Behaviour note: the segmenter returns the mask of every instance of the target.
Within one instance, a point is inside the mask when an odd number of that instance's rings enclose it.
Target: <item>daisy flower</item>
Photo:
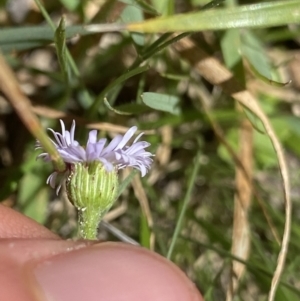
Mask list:
[[[86,147],[81,146],[74,138],[75,132],[75,122],[74,119],[70,131],[66,130],[64,122],[60,119],[61,129],[61,133],[57,132],[50,128],[48,130],[52,132],[54,139],[51,140],[60,155],[68,167],[67,173],[72,169],[72,165],[79,163],[86,165],[95,161],[101,162],[107,172],[115,171],[127,167],[132,167],[140,171],[142,177],[146,175],[150,168],[153,161],[152,157],[154,156],[152,153],[145,150],[151,144],[145,141],[139,141],[143,133],[138,135],[130,145],[129,141],[137,130],[136,126],[131,127],[124,135],[117,135],[111,142],[107,144],[107,138],[102,138],[97,141],[97,130],[92,130],[89,132],[89,136]],[[55,189],[58,172],[54,171],[47,179],[47,183],[53,188]],[[45,161],[51,161],[50,156],[46,151],[37,156]],[[36,149],[43,149],[39,141],[37,140]],[[61,187],[61,182],[57,188],[57,194]]]

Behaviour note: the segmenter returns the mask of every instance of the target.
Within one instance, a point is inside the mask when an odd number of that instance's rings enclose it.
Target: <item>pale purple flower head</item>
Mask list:
[[[139,134],[132,143],[131,145],[128,145],[129,140],[131,139],[137,130],[136,126],[131,127],[124,135],[118,135],[106,146],[107,138],[102,138],[97,141],[97,130],[91,130],[89,133],[89,137],[85,148],[80,145],[74,138],[75,130],[75,121],[73,121],[70,131],[65,130],[64,122],[60,119],[62,133],[56,132],[50,128],[48,129],[52,132],[55,139],[50,141],[52,141],[63,160],[67,165],[71,165],[75,163],[99,161],[103,164],[108,172],[128,167],[132,167],[138,169],[141,173],[142,177],[146,175],[153,161],[153,154],[144,150],[151,145],[145,141],[138,141],[143,133]],[[58,172],[54,172],[47,178],[47,183],[53,188],[55,187],[56,179]],[[49,153],[43,152],[36,158],[43,158],[45,162],[51,160]],[[37,140],[36,149],[42,149],[42,145]],[[61,183],[58,187],[57,193],[61,187]]]

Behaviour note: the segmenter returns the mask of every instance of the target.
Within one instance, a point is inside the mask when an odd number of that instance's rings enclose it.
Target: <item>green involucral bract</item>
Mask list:
[[[118,179],[117,170],[107,171],[104,165],[99,161],[95,161],[88,163],[78,163],[72,164],[72,170],[66,182],[66,188],[69,200],[71,201],[78,210],[80,235],[85,239],[97,239],[97,232],[98,226],[105,213],[108,211],[113,204],[116,198],[118,190]]]

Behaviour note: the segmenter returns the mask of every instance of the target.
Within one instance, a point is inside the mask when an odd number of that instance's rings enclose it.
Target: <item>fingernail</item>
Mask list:
[[[80,301],[84,300],[93,301],[114,301],[118,300],[127,301],[199,301],[203,300],[193,283],[187,278],[181,270],[176,266],[160,256],[143,248],[120,243],[102,243],[68,253],[55,256],[40,263],[34,268],[34,275],[38,285],[46,301]]]

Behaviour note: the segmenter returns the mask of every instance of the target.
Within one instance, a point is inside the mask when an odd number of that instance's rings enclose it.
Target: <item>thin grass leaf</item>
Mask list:
[[[200,151],[199,151],[195,158],[195,160],[192,173],[190,178],[188,181],[188,188],[184,198],[182,207],[177,221],[176,226],[174,231],[169,249],[167,255],[167,259],[171,259],[177,239],[178,239],[181,229],[182,229],[183,221],[192,192],[198,173],[200,165]]]
[[[175,15],[169,17],[155,18],[144,22],[138,23],[127,24],[126,28],[130,31],[154,33],[160,32],[191,31],[216,30],[222,30],[232,28],[261,28],[291,24],[292,23],[300,23],[300,8],[298,0],[291,0],[287,1],[270,2],[226,8],[212,10],[202,11],[195,13],[190,13]]]
[[[63,15],[60,22],[58,27],[55,32],[55,36],[54,39],[56,47],[58,59],[62,74],[64,79],[67,86],[69,85],[69,70],[67,60],[66,36],[65,31],[65,19]]]
[[[117,114],[122,115],[131,115],[131,113],[121,111],[116,109],[111,106],[107,99],[108,98],[104,98],[104,105],[110,110]]]
[[[89,92],[86,88],[82,80],[81,79],[80,72],[73,58],[67,48],[66,49],[66,55],[67,61],[70,67],[70,68],[78,79],[82,87],[82,93],[84,96],[87,102],[92,103],[92,97],[91,97]],[[52,29],[55,34],[56,29],[54,24],[46,10],[43,6],[39,0],[35,0],[35,2],[42,13],[47,22]],[[67,96],[66,99],[67,101]]]
[[[107,93],[128,79],[147,70],[148,70],[149,66],[145,65],[146,66],[139,67],[132,70],[128,72],[123,74],[106,87],[98,96],[92,105],[89,109],[87,113],[87,115],[91,118],[97,114],[97,109],[100,104],[104,100],[107,95]]]
[[[11,28],[5,28],[1,29],[0,34],[0,46],[1,50],[7,52],[15,50],[23,50],[45,45],[46,44],[53,43],[54,39],[53,37],[53,33],[57,28],[47,25],[40,25],[38,26],[23,26],[19,28],[15,27]],[[80,25],[75,25],[73,26],[66,27],[66,39],[69,39],[75,36],[80,35],[82,36],[94,34],[94,32],[87,29],[94,26],[87,27]],[[120,24],[104,24],[100,25],[97,25],[98,30],[104,32],[117,31],[123,28],[124,26]]]

